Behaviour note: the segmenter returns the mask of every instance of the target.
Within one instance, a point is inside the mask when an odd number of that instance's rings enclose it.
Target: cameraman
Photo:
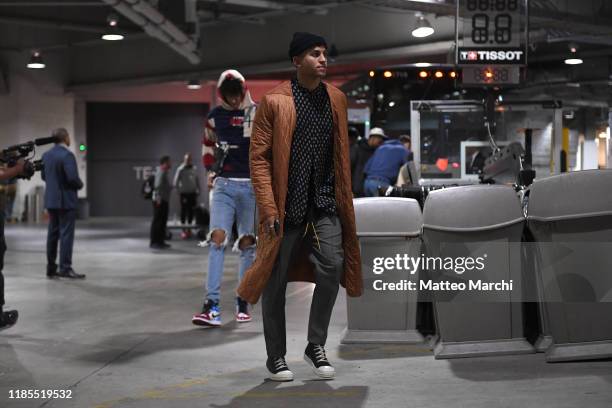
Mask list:
[[[0,211],[0,330],[6,329],[14,325],[17,321],[18,317],[18,313],[16,310],[12,310],[4,312],[3,307],[5,302],[4,295],[4,278],[2,274],[2,271],[4,263],[4,256],[6,249],[6,245],[4,235],[4,211]],[[24,170],[24,160],[19,160],[13,167],[5,168],[0,167],[0,180],[10,179],[23,174]]]

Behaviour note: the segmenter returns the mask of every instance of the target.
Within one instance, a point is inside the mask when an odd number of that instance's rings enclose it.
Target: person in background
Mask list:
[[[181,210],[180,212],[181,224],[191,224],[193,221],[195,208],[197,204],[197,198],[200,192],[200,185],[196,167],[193,165],[191,153],[186,153],[182,164],[177,168],[173,182],[173,187],[179,192],[180,196]],[[191,237],[191,228],[184,228],[181,234],[181,239],[187,239]]]
[[[208,173],[209,186],[213,187],[211,206],[210,232],[204,245],[209,246],[208,271],[206,282],[206,292],[201,312],[192,316],[193,325],[219,327],[222,323],[221,316],[220,299],[226,247],[232,235],[232,225],[236,223],[238,235],[232,250],[241,252],[238,274],[239,283],[244,273],[252,265],[255,255],[255,236],[254,232],[255,214],[255,197],[250,177],[249,152],[252,125],[256,108],[243,76],[237,70],[226,70],[221,75],[218,82],[221,105],[215,108],[209,113],[206,125],[203,144],[203,160]],[[236,296],[235,320],[239,323],[252,321],[247,302]]]
[[[352,149],[356,144],[360,138],[361,136],[358,129],[354,126],[350,126],[348,129],[349,147],[349,149]]]
[[[413,161],[413,153],[411,150],[411,137],[406,134],[399,136],[400,141],[408,151],[407,162],[403,165],[400,168],[395,185],[399,187],[404,186],[415,185],[416,183],[412,179],[410,171],[410,166],[414,166]]]
[[[399,139],[400,141],[408,151],[407,157],[407,161],[409,162],[414,160],[414,155],[411,149],[411,139],[410,135],[406,134],[402,134],[404,135],[400,135]]]
[[[153,196],[153,219],[151,224],[150,237],[150,248],[155,249],[167,249],[171,246],[165,242],[166,236],[166,227],[168,219],[169,203],[172,186],[169,179],[169,172],[171,168],[171,160],[169,156],[163,156],[160,160],[160,164],[157,169],[155,176]]]
[[[367,197],[374,197],[379,195],[379,189],[388,187],[395,184],[399,170],[407,161],[408,151],[402,142],[397,139],[392,139],[383,143],[374,153],[371,158],[367,163],[364,170],[366,177],[364,183],[364,192]]]
[[[368,139],[360,139],[351,149],[351,165],[352,189],[354,197],[362,197],[365,195],[363,190],[365,175],[364,170],[367,162],[372,156],[377,148],[388,138],[384,133],[383,129],[376,127],[371,129],[367,138]]]
[[[18,310],[12,310],[4,311],[3,308],[5,304],[4,279],[2,272],[4,264],[4,256],[7,249],[4,234],[4,211],[0,211],[0,331],[11,327],[16,324],[18,317]],[[0,167],[0,181],[9,180],[14,178],[23,173],[24,164],[24,160],[20,160],[11,168]]]
[[[57,140],[56,145],[42,156],[42,161],[44,165],[41,175],[46,184],[44,203],[49,215],[47,242],[47,278],[85,279],[85,275],[76,273],[72,267],[72,259],[76,214],[78,202],[77,191],[83,187],[83,183],[79,177],[75,156],[69,149],[71,141],[69,134],[66,129],[60,128],[55,130],[52,134]],[[60,257],[59,272],[56,262],[59,241],[60,247]]]

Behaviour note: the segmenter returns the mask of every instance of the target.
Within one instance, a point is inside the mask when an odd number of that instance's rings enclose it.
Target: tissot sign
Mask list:
[[[485,87],[516,86],[520,84],[527,62],[527,34],[528,30],[527,5],[527,0],[456,0],[457,7],[456,24],[456,64],[462,68],[461,85],[467,87],[474,86]]]
[[[513,65],[515,64],[522,65],[526,63],[525,52],[520,49],[496,49],[492,48],[480,49],[467,48],[463,47],[458,50],[458,64],[462,65],[473,64],[487,64],[489,65],[494,64]]]

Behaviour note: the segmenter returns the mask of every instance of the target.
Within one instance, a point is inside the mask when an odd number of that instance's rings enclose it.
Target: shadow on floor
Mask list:
[[[261,384],[234,398],[226,405],[211,404],[212,408],[248,408],[256,407],[277,408],[284,408],[288,407],[295,408],[305,407],[309,408],[321,406],[330,407],[343,407],[358,408],[364,406],[368,393],[368,387],[362,386],[344,386],[337,388],[332,387],[334,381],[320,381],[316,380],[306,381],[302,384],[290,385],[292,383],[281,383],[267,380]]]
[[[7,339],[1,338],[4,334],[0,334],[0,407],[6,407],[10,406],[8,401],[9,395],[9,390],[16,389],[36,389],[37,387],[32,375],[21,363],[12,345],[8,343]]]
[[[221,344],[227,344],[240,341],[247,341],[262,335],[261,332],[253,331],[237,330],[238,323],[233,322],[218,328],[197,328],[175,332],[169,332],[158,333],[154,332],[136,333],[109,336],[94,346],[106,349],[97,352],[76,354],[74,358],[78,360],[101,363],[106,363],[115,356],[114,364],[127,364],[132,360],[155,354],[173,350],[201,350]],[[134,344],[130,347],[117,348],[116,344]]]
[[[455,376],[472,381],[484,382],[489,381],[512,381],[532,379],[568,378],[586,376],[598,376],[608,382],[612,383],[612,360],[606,360],[551,364],[546,362],[543,354],[530,354],[528,355],[481,357],[473,358],[452,359],[446,361]]]

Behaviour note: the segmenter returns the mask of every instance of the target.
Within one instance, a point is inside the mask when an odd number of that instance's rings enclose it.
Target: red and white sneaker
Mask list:
[[[251,316],[248,311],[248,303],[240,298],[239,296],[237,299],[236,313],[235,316],[236,321],[240,323],[248,322],[252,320]]]
[[[221,326],[221,316],[219,307],[218,303],[211,300],[207,299],[204,305],[201,313],[193,315],[192,320],[192,324],[200,326]]]

